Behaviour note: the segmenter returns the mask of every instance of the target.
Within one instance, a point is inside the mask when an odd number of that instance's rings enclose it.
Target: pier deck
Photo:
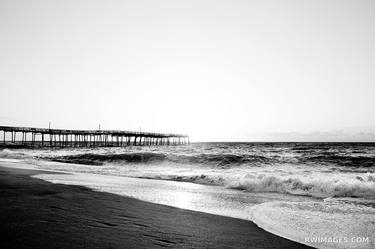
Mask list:
[[[149,132],[140,132],[116,130],[78,130],[56,129],[25,127],[0,126],[0,134],[3,133],[2,145],[33,147],[116,147],[142,145],[181,145],[190,143],[188,135],[176,134],[153,133]]]

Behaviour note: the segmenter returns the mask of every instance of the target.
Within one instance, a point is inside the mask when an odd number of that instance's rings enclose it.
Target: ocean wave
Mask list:
[[[350,178],[346,177],[338,178],[340,177],[328,177],[330,176],[322,177],[316,176],[315,178],[293,177],[286,178],[269,175],[247,176],[235,181],[228,183],[226,187],[253,192],[274,192],[309,196],[322,198],[331,197],[354,197],[375,198],[375,174],[365,174],[363,175]]]
[[[228,168],[240,165],[251,166],[265,166],[279,164],[286,164],[316,166],[337,166],[343,169],[346,168],[353,170],[356,168],[362,168],[370,171],[375,169],[375,145],[349,144],[279,144],[243,144],[239,143],[229,144],[219,144],[198,144],[187,147],[138,147],[116,148],[74,148],[56,149],[48,150],[44,149],[26,150],[7,149],[0,151],[0,157],[11,158],[18,157],[16,158],[32,157],[38,159],[45,159],[62,162],[95,165],[104,165],[108,163],[124,164],[129,163],[166,163],[207,165],[222,168]]]
[[[217,176],[210,176],[203,174],[199,174],[201,175],[143,175],[136,177],[139,178],[149,179],[166,180],[173,181],[188,182],[201,184],[206,185],[225,185],[226,181],[223,177]]]
[[[31,156],[27,154],[22,152],[23,151],[18,150],[2,149],[4,150],[0,150],[0,158],[11,159],[28,159],[32,158]]]
[[[199,174],[187,175],[152,173],[138,173],[130,176],[132,177],[163,180],[189,182],[208,185],[219,185],[227,188],[240,190],[250,192],[269,192],[313,197],[317,198],[342,197],[349,197],[371,199],[375,199],[375,174],[363,174],[351,177],[343,176],[328,176],[322,177],[317,175],[312,178],[306,178],[302,176],[288,177],[277,175],[256,174],[252,175],[251,174],[241,177],[235,175],[217,174]]]
[[[73,155],[46,157],[42,157],[40,158],[60,162],[81,164],[96,165],[103,165],[107,163],[156,163],[165,162],[183,164],[189,164],[212,165],[222,167],[247,163],[258,164],[270,164],[273,160],[264,156],[256,155],[247,155],[225,154],[195,154],[191,155],[183,154],[163,153],[151,152],[126,152],[128,153],[112,154],[99,154],[89,153]]]
[[[222,166],[226,166],[242,164],[248,163],[259,164],[261,163],[266,164],[271,163],[272,159],[264,156],[258,155],[248,155],[226,154],[200,154],[196,155],[171,155],[167,157],[168,161],[178,163],[206,164],[211,165]]]
[[[368,170],[361,172],[350,171],[341,172],[340,170],[328,171],[323,167],[312,167],[305,165],[298,168],[279,165],[274,164],[274,158],[257,155],[240,155],[228,153],[224,154],[207,153],[203,154],[180,154],[164,152],[141,152],[111,153],[89,153],[47,157],[42,158],[60,162],[78,164],[99,166],[101,165],[110,167],[99,169],[100,173],[104,173],[134,177],[158,179],[174,181],[181,181],[213,185],[221,185],[229,188],[253,192],[273,192],[324,198],[329,197],[361,197],[375,199],[375,174]],[[6,150],[0,151],[0,157],[17,158],[25,158],[30,157],[24,153]],[[355,160],[364,163],[360,160],[374,160],[362,157],[357,158],[341,156],[337,157],[327,154],[330,160],[349,160],[352,164]],[[231,167],[235,165],[246,164],[256,167]],[[90,171],[95,170],[90,167]],[[211,165],[215,167],[206,167]],[[269,167],[265,167],[268,163]]]
[[[306,154],[293,157],[286,157],[279,154],[274,154],[270,155],[264,154],[259,155],[255,154],[216,153],[193,153],[191,154],[163,152],[157,152],[149,151],[143,152],[131,151],[133,152],[104,154],[96,153],[87,153],[58,156],[42,156],[39,158],[55,161],[70,163],[97,165],[102,165],[106,163],[156,163],[167,162],[179,164],[195,164],[222,167],[223,168],[239,165],[256,165],[289,164],[305,164],[336,165],[341,167],[356,168],[370,168],[375,167],[375,157],[352,154],[344,155],[329,153]],[[8,156],[15,155],[14,153]]]
[[[184,181],[202,184],[217,185],[223,185],[228,188],[246,191],[249,192],[271,192],[314,197],[318,198],[337,197],[358,197],[371,199],[375,199],[375,175],[359,176],[352,179],[347,179],[321,180],[317,179],[308,181],[300,178],[284,178],[276,176],[268,176],[262,175],[252,178],[247,177],[237,178],[234,177],[228,178],[224,176],[215,175],[211,176],[210,175],[200,174],[201,175],[183,176],[172,175],[166,176],[146,177],[157,179],[177,181]]]
[[[95,154],[91,153],[74,155],[63,156],[51,157],[43,157],[43,159],[48,159],[54,161],[60,162],[80,164],[95,165],[102,165],[106,163],[121,163],[119,162],[128,163],[152,163],[164,161],[166,157],[164,154],[158,153],[154,153],[142,152],[140,153],[113,154]]]
[[[375,200],[375,174],[369,173],[349,176],[339,175],[332,176],[328,175],[317,175],[307,178],[301,175],[291,177],[287,177],[276,174],[272,175],[259,173],[249,174],[241,177],[239,174],[229,174],[214,172],[196,174],[182,173],[170,174],[152,171],[147,173],[143,172],[131,172],[125,176],[140,178],[176,181],[189,182],[207,185],[213,185],[224,186],[227,188],[240,190],[250,192],[263,192],[278,193],[313,197],[317,198],[340,197],[349,197],[371,199]]]
[[[301,163],[302,162],[328,163],[335,164],[342,166],[355,167],[374,167],[375,165],[375,157],[369,156],[358,156],[354,154],[346,155],[339,155],[331,153],[322,153],[318,155],[308,155],[300,159]]]
[[[299,148],[305,150],[312,149],[307,153],[299,153],[291,152],[290,147],[286,148],[279,146],[284,152],[274,152],[275,148],[261,145],[245,147],[249,145],[222,145],[200,145],[196,147],[165,147],[155,148],[149,147],[111,148],[75,148],[60,150],[0,150],[0,158],[31,160],[38,159],[67,163],[71,165],[54,164],[48,166],[58,170],[63,169],[70,171],[86,172],[144,178],[160,179],[174,181],[184,181],[202,184],[221,185],[230,188],[253,192],[272,192],[319,197],[362,197],[375,199],[375,167],[370,167],[375,164],[375,153],[374,148],[363,149],[362,154],[349,153],[356,148],[334,148],[330,151],[316,150],[315,146],[304,145]],[[225,147],[225,151],[218,150],[223,146]]]

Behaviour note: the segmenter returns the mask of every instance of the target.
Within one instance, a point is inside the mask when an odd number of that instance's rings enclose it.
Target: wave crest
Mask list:
[[[292,178],[283,178],[267,175],[260,175],[256,177],[247,176],[237,181],[233,181],[227,184],[227,187],[252,192],[275,192],[310,196],[323,198],[330,197],[356,197],[375,198],[375,185],[374,183],[375,175],[371,174],[367,174],[365,177],[355,178],[335,179],[327,178],[319,179],[319,177],[315,177],[314,179]]]

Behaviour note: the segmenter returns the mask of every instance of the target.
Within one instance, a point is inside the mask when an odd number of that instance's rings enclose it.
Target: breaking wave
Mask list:
[[[228,188],[251,192],[271,192],[314,197],[318,198],[337,197],[358,197],[370,199],[375,199],[375,174],[368,174],[351,178],[342,177],[342,179],[329,177],[322,179],[318,176],[313,179],[305,179],[301,176],[292,178],[286,178],[278,176],[268,175],[260,175],[252,177],[247,176],[239,178],[223,176],[224,175],[209,175],[201,174],[199,175],[170,175],[144,176],[140,178],[148,178],[166,180],[191,182],[195,183],[213,185],[222,185]]]
[[[228,183],[226,187],[253,192],[272,192],[285,193],[299,195],[303,195],[321,198],[332,197],[362,197],[375,199],[375,174],[365,174],[362,176],[347,177],[339,176],[331,176],[321,177],[317,175],[313,178],[297,177],[292,177],[288,178],[269,175],[259,175],[255,177],[243,177],[242,179]]]

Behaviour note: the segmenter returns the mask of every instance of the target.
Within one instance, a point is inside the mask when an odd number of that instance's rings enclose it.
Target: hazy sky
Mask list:
[[[188,133],[194,141],[209,140],[223,141],[284,140],[375,140],[375,1],[346,0],[244,1],[177,1],[139,1],[100,1],[86,0],[60,1],[0,0],[0,125],[48,126],[49,120],[55,128],[96,129],[100,123],[103,129],[143,130],[147,131]]]

